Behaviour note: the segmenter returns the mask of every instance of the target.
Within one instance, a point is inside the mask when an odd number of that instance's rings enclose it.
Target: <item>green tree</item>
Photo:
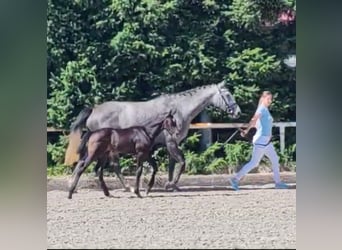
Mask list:
[[[269,89],[276,95],[272,112],[276,121],[291,121],[296,119],[296,100],[295,71],[281,63],[287,55],[295,53],[296,43],[296,31],[295,22],[283,23],[278,20],[278,15],[285,10],[296,10],[296,2],[292,0],[274,0],[270,1],[252,0],[130,0],[76,0],[70,1],[48,0],[47,21],[47,67],[48,83],[47,120],[48,126],[64,128],[68,128],[80,110],[87,105],[93,105],[110,100],[146,100],[156,95],[181,91],[207,84],[216,83],[225,78],[230,89],[234,94],[244,113],[239,121],[244,122],[253,114],[257,102],[258,96],[262,90]],[[213,109],[208,109],[213,121],[230,121],[226,115]]]

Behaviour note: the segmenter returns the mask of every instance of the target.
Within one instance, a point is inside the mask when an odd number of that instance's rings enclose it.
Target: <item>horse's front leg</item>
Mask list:
[[[170,184],[173,180],[175,167],[176,163],[176,160],[172,157],[170,153],[169,154],[169,158],[168,175],[168,181],[165,185],[165,188],[168,189]]]
[[[171,140],[166,143],[166,145],[170,156],[169,175],[169,181],[166,183],[165,188],[166,189],[172,188],[174,190],[180,191],[180,190],[176,184],[177,184],[179,180],[182,173],[184,172],[185,168],[185,160],[184,156],[182,152],[179,148],[177,143],[175,141]],[[174,180],[173,179],[173,174],[176,161],[180,164],[180,168]]]
[[[137,158],[137,166],[138,168],[136,172],[136,181],[135,185],[134,192],[139,198],[143,198],[142,197],[139,190],[140,183],[140,179],[142,174],[143,168],[143,163],[142,165],[143,161],[143,155],[142,153],[138,153]]]

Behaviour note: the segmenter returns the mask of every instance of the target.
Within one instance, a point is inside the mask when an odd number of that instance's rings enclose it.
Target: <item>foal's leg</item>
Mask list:
[[[108,188],[105,183],[103,177],[103,169],[105,165],[108,161],[108,160],[105,156],[104,158],[99,160],[96,166],[100,169],[99,172],[99,179],[101,187],[105,195],[106,196],[110,196],[110,194],[108,190]]]
[[[128,192],[130,191],[130,187],[125,185],[125,181],[123,176],[121,172],[119,161],[119,157],[113,157],[112,161],[109,162],[112,164],[113,164],[114,171],[124,189],[124,191]]]
[[[172,181],[171,182],[169,178],[169,182],[165,184],[165,189],[172,188],[175,190],[180,191],[176,184],[177,184],[179,180],[182,173],[184,172],[185,168],[185,160],[184,156],[182,152],[175,141],[168,141],[166,144],[168,151],[172,158],[176,160],[180,165],[180,168],[174,180]]]
[[[71,188],[75,179],[76,172],[79,171],[80,167],[84,164],[84,160],[86,159],[80,159],[75,166],[74,165],[72,176],[71,174],[70,178],[68,182],[69,190],[69,192]],[[73,189],[73,193],[77,193],[76,186],[75,184],[75,187]],[[71,199],[72,194],[71,196],[69,193],[68,197]]]
[[[69,192],[68,197],[70,200],[72,197],[72,195],[76,187],[81,175],[84,171],[90,164],[92,162],[92,158],[91,156],[87,156],[87,158],[83,161],[84,160],[80,160],[75,169],[72,175],[70,182]]]
[[[149,193],[153,186],[155,181],[155,176],[158,170],[157,164],[156,164],[155,160],[150,157],[149,157],[148,161],[151,166],[152,166],[153,170],[151,178],[148,184],[148,187],[146,191],[146,196]]]
[[[96,178],[97,177],[99,176],[99,170],[101,166],[98,164],[96,164],[93,170]]]
[[[98,164],[94,167],[94,171],[95,177],[98,177],[99,176],[99,172],[101,165]],[[109,164],[109,167],[111,167],[110,163],[112,162],[108,161],[104,164],[103,168],[107,167]]]

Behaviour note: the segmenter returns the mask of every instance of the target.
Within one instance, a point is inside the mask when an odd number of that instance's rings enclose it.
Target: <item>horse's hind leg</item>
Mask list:
[[[110,194],[108,188],[105,183],[104,181],[103,174],[103,169],[107,161],[107,158],[102,158],[104,159],[99,160],[96,166],[99,171],[99,179],[101,187],[105,195],[106,196],[110,196]]]
[[[156,164],[155,160],[150,157],[148,161],[151,166],[152,166],[153,170],[151,178],[148,184],[148,187],[146,191],[146,194],[148,194],[151,190],[154,184],[155,180],[155,176],[158,170],[157,164]]]
[[[113,157],[112,161],[109,162],[112,164],[113,164],[113,168],[116,175],[118,177],[121,184],[126,192],[129,192],[130,191],[130,187],[125,185],[125,182],[123,176],[121,172],[119,161],[119,158],[115,156],[116,157]]]

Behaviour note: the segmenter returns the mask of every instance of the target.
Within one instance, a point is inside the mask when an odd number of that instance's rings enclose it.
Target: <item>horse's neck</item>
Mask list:
[[[175,105],[180,112],[181,112],[184,119],[189,122],[195,118],[201,111],[210,104],[211,99],[217,90],[213,87],[209,87],[201,89],[195,90],[192,92],[182,95],[180,95],[176,97],[172,100],[173,105]]]

